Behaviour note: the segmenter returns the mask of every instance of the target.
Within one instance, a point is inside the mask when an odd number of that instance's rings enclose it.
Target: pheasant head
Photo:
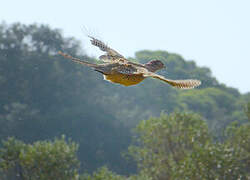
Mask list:
[[[149,61],[149,62],[145,64],[145,66],[149,71],[154,72],[155,72],[163,68],[165,68],[165,65],[159,60],[151,60],[153,61]]]

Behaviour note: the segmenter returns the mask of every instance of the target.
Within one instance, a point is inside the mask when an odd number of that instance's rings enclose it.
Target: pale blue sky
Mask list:
[[[49,24],[52,28],[61,28],[66,36],[73,36],[85,43],[89,43],[84,34],[83,26],[87,27],[89,33],[102,39],[115,49],[126,56],[133,56],[136,51],[145,49],[154,50],[164,50],[177,53],[181,55],[188,60],[195,60],[199,66],[206,66],[212,69],[213,74],[219,81],[235,88],[239,88],[241,92],[250,92],[250,0],[146,0],[126,0],[122,1],[116,0],[70,0],[36,0],[2,0],[0,8],[0,21],[4,21],[7,23],[19,22],[24,23],[42,23]],[[100,53],[88,44],[85,48],[88,54],[96,56]]]

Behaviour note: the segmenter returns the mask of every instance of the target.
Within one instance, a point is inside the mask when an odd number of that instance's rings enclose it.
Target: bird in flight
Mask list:
[[[113,83],[117,83],[126,86],[136,85],[145,79],[149,77],[158,79],[167,83],[174,87],[184,89],[190,89],[200,85],[201,81],[193,79],[179,80],[175,80],[167,79],[164,77],[155,73],[157,71],[165,67],[163,63],[159,60],[152,60],[145,64],[135,63],[128,60],[123,56],[103,42],[91,36],[89,36],[92,45],[95,46],[106,53],[98,58],[104,62],[101,64],[97,64],[88,62],[71,56],[60,51],[58,53],[66,58],[71,60],[74,62],[93,68],[94,70],[103,74],[105,80],[107,80]]]

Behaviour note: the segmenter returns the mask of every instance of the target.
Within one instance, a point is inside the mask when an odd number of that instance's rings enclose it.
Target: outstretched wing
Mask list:
[[[97,47],[101,50],[108,53],[107,54],[107,55],[100,56],[103,58],[110,58],[111,60],[112,56],[114,58],[123,58],[123,56],[113,49],[108,46],[108,45],[101,41],[91,36],[87,36],[90,38],[91,38],[91,44]]]
[[[150,77],[162,80],[162,81],[166,82],[171,85],[177,88],[186,89],[191,89],[200,85],[201,83],[201,81],[193,79],[179,80],[175,80],[167,79],[164,77],[160,75],[153,73],[149,72],[145,72],[147,73],[144,73],[144,77]]]
[[[71,56],[67,54],[60,51],[57,53],[63,56],[68,59],[72,60],[74,62],[87,66],[96,68],[97,66],[98,68],[98,65],[93,63],[88,63],[90,62],[84,61],[82,60]]]
[[[102,54],[99,58],[105,62],[112,62],[117,61],[121,63],[126,64],[134,65],[136,66],[145,68],[145,65],[139,63],[135,63],[130,61],[123,57],[123,56],[103,42],[91,36],[87,36],[91,38],[91,44],[97,47],[101,50],[107,52],[107,54],[103,55]]]

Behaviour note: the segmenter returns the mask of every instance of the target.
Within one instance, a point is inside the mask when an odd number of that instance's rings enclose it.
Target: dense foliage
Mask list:
[[[64,137],[60,139],[56,139],[52,142],[48,141],[44,141],[42,142],[38,141],[33,144],[26,144],[13,138],[9,138],[9,139],[3,142],[3,146],[0,150],[0,165],[3,177],[0,175],[0,179],[29,179],[50,180],[59,179],[63,180],[76,179],[78,175],[79,162],[76,156],[76,152],[78,148],[76,144],[72,142],[66,143]]]
[[[168,67],[164,70],[159,73],[171,79],[196,78],[202,80],[202,86],[197,89],[184,91],[173,88],[166,84],[156,80],[148,79],[136,86],[128,87],[113,84],[103,81],[103,77],[98,73],[62,58],[56,53],[60,50],[89,61],[97,61],[84,54],[78,41],[73,38],[65,38],[60,31],[45,25],[25,25],[17,23],[12,25],[1,23],[0,29],[0,139],[5,139],[11,135],[25,143],[31,144],[37,141],[52,139],[64,134],[79,145],[78,157],[81,162],[81,171],[93,171],[104,165],[115,172],[125,174],[136,172],[135,163],[124,160],[121,155],[128,147],[131,142],[132,135],[131,130],[142,120],[150,117],[157,117],[163,112],[169,113],[176,111],[195,112],[204,118],[203,122],[197,121],[198,125],[202,127],[204,135],[212,133],[214,137],[208,136],[209,146],[203,151],[209,154],[210,148],[223,153],[223,147],[214,145],[210,139],[225,143],[230,135],[235,141],[231,145],[238,146],[237,143],[242,143],[236,138],[246,137],[248,125],[237,129],[243,123],[247,122],[244,105],[250,101],[250,94],[240,94],[237,89],[228,87],[218,82],[213,76],[209,68],[197,66],[194,61],[186,61],[180,55],[161,51],[150,51],[146,50],[137,52],[131,60],[143,63],[153,59],[159,59]],[[228,134],[227,127],[236,120],[239,124],[231,127],[234,133]],[[107,169],[102,169],[96,173],[110,173]],[[141,177],[146,179],[146,175],[142,173]],[[248,146],[243,152],[249,152]],[[194,122],[199,117],[194,115]],[[130,178],[140,178],[136,176]],[[157,121],[152,118],[151,121]],[[193,131],[202,131],[197,129]]]
[[[139,145],[129,147],[130,153],[134,156],[138,163],[139,168],[143,174],[147,175],[155,180],[168,179],[190,179],[194,180],[205,179],[209,180],[220,179],[234,180],[237,179],[245,179],[249,176],[250,168],[249,160],[250,156],[249,150],[250,134],[250,123],[236,127],[233,125],[228,127],[228,132],[229,134],[228,139],[223,142],[214,142],[205,122],[201,117],[195,114],[175,113],[170,115],[162,115],[158,118],[150,118],[149,120],[140,122],[136,129],[139,135],[136,139],[137,139]]]

